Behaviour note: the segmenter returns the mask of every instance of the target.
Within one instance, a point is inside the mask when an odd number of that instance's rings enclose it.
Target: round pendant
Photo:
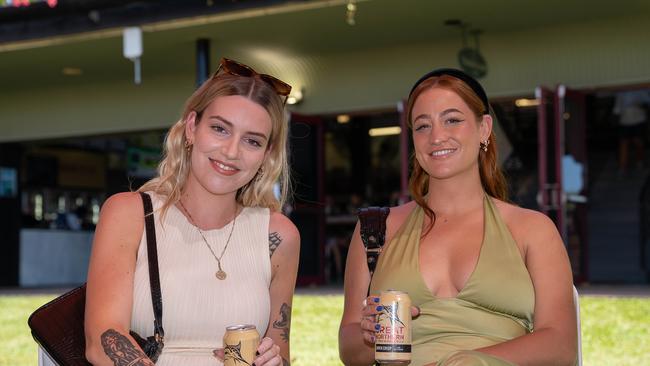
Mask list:
[[[215,274],[216,278],[220,280],[225,280],[227,276],[227,274],[222,270],[218,270]]]

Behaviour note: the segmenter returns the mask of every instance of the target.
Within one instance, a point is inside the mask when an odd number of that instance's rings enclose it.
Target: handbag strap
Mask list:
[[[139,192],[142,198],[144,210],[146,236],[147,242],[149,277],[154,317],[154,336],[157,341],[164,339],[164,330],[162,324],[162,299],[160,285],[158,261],[155,227],[152,202],[150,196],[143,192]]]
[[[359,209],[357,213],[360,221],[360,233],[362,241],[364,245],[367,258],[367,263],[371,278],[372,278],[377,264],[378,258],[383,248],[385,242],[386,220],[390,210],[388,207],[369,207]]]

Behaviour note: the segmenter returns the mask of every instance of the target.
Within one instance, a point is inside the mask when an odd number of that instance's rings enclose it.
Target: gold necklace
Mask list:
[[[196,224],[193,218],[187,209],[183,204],[181,200],[179,200],[180,205],[187,214],[193,226],[195,226],[201,237],[202,237],[203,241],[217,262],[218,266],[218,270],[215,274],[215,277],[220,280],[225,280],[227,276],[226,272],[222,270],[221,260],[223,257],[231,239],[234,229],[236,221],[237,215],[237,209],[235,212],[230,232],[225,245],[221,252],[220,256],[217,256],[208,242],[200,228]]]

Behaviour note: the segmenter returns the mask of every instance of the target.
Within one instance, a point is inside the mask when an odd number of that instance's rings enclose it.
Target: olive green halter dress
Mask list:
[[[437,361],[439,365],[511,365],[505,361],[482,353],[469,351],[513,339],[532,331],[535,296],[531,279],[514,240],[491,199],[486,196],[484,203],[484,235],[477,264],[462,290],[454,298],[442,298],[434,296],[425,284],[420,272],[419,257],[419,247],[424,215],[422,208],[418,206],[411,212],[405,222],[388,244],[380,256],[371,284],[371,294],[379,294],[380,290],[395,289],[408,292],[413,304],[421,309],[420,316],[412,321],[412,366],[418,366]]]

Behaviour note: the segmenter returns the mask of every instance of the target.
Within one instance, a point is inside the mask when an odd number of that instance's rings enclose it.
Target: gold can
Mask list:
[[[224,366],[235,366],[252,365],[256,356],[257,348],[260,342],[260,336],[254,325],[238,325],[228,326],[223,339],[224,355]]]
[[[375,350],[375,360],[382,365],[408,365],[411,361],[411,300],[409,296],[406,292],[395,290],[386,290],[381,292],[379,305],[383,306],[377,317],[377,322],[381,327],[376,333]]]

